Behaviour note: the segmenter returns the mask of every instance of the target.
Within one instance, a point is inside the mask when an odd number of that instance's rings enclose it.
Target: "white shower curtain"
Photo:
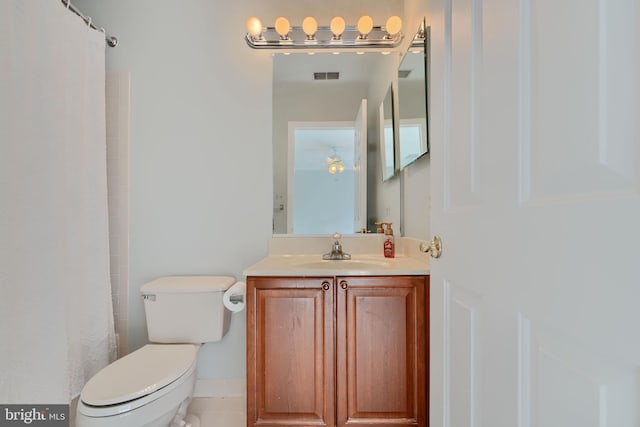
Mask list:
[[[67,403],[78,394],[86,381],[113,358],[115,347],[109,265],[105,124],[105,43],[103,34],[91,29],[58,0],[1,0],[0,6],[0,233],[0,403]]]

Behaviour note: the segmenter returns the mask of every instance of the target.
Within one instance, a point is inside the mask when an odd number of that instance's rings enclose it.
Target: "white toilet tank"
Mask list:
[[[171,276],[158,278],[143,285],[141,289],[145,309],[149,341],[157,343],[199,343],[219,341],[228,331],[231,313],[223,304],[223,293],[236,282],[235,278],[226,276]]]

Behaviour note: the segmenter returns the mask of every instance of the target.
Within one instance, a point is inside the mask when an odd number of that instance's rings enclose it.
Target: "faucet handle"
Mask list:
[[[335,240],[340,240],[342,236],[340,233],[337,232],[333,234],[332,237]]]

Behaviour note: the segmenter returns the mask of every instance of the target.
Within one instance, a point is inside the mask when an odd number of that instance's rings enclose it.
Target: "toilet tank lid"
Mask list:
[[[158,278],[144,284],[141,288],[141,293],[199,293],[225,291],[236,282],[235,278],[230,276],[168,276]]]

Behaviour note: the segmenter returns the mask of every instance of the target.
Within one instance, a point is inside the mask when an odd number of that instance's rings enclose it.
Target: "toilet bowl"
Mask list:
[[[76,426],[81,427],[164,427],[181,425],[193,393],[196,380],[197,357],[201,343],[219,340],[227,333],[230,319],[230,313],[222,304],[222,293],[236,282],[233,277],[219,276],[175,276],[157,279],[144,285],[141,290],[144,300],[150,341],[152,342],[105,367],[87,382],[81,393],[76,413]]]

